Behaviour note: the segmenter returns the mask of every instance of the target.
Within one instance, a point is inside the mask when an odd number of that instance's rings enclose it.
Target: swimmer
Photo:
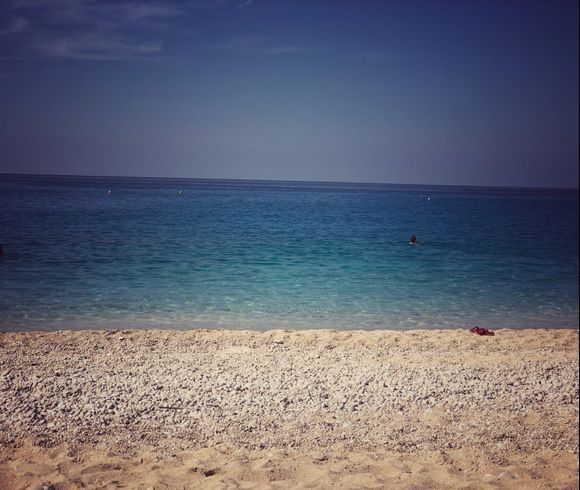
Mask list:
[[[416,235],[413,234],[409,239],[409,244],[412,245],[417,245],[417,240]]]
[[[2,244],[0,244],[0,256],[3,256],[4,254],[4,250]]]

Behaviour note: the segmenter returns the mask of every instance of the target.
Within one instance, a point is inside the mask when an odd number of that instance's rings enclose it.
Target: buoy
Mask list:
[[[426,199],[430,201],[431,199],[431,197],[429,197]]]
[[[107,193],[109,196],[111,194],[111,190],[108,190]]]

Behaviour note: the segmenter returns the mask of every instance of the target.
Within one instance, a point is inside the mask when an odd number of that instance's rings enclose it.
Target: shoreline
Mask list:
[[[276,332],[293,333],[305,332],[316,333],[373,333],[377,332],[394,333],[427,332],[462,332],[468,332],[476,323],[456,327],[412,328],[399,329],[383,327],[363,328],[333,328],[325,326],[319,327],[310,324],[297,326],[277,325],[270,327],[253,327],[245,325],[240,328],[231,328],[227,326],[206,324],[181,326],[163,327],[156,323],[147,323],[142,321],[126,322],[103,321],[93,325],[81,324],[72,328],[60,328],[52,325],[45,329],[39,328],[35,329],[29,328],[19,329],[20,327],[0,327],[0,335],[9,334],[46,334],[82,332],[173,332],[177,333],[196,332],[227,332],[264,333]],[[495,328],[486,324],[485,328],[494,332],[505,331],[531,332],[536,331],[580,331],[580,325],[570,326],[571,325],[550,327],[543,326],[507,327]]]
[[[288,488],[307,484],[312,488],[328,488],[460,486],[526,488],[578,485],[578,329],[498,329],[493,337],[482,337],[461,329],[431,330],[307,330],[98,330],[0,333],[0,458],[0,478],[16,489],[48,482],[56,488],[75,488],[81,483],[94,486],[97,476],[110,485],[167,488]],[[106,468],[109,453],[119,469]],[[170,473],[181,475],[178,483]],[[93,472],[81,472],[91,465]]]

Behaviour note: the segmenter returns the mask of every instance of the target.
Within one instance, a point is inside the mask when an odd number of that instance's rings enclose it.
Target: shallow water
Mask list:
[[[578,327],[578,191],[420,186],[203,180],[56,177],[0,175],[0,240],[7,254],[0,258],[0,330],[125,327],[193,328],[210,327],[245,328],[448,328],[476,325],[487,327]],[[406,240],[414,232],[421,244],[411,247]]]

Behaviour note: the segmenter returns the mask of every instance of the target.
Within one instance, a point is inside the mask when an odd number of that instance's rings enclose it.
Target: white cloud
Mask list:
[[[193,8],[200,9],[209,9],[218,8],[224,6],[227,2],[227,0],[189,0],[188,5]]]
[[[126,39],[106,37],[92,34],[73,37],[72,36],[45,40],[31,47],[39,54],[48,57],[53,57],[84,60],[116,60],[139,59],[150,59],[151,55],[158,55],[161,51],[161,45],[157,43],[136,43]]]
[[[25,18],[21,17],[13,17],[4,25],[0,25],[0,35],[4,35],[18,33],[23,31],[27,29],[29,23]]]
[[[142,2],[134,2],[120,1],[108,3],[96,0],[13,0],[10,9],[15,16],[12,23],[0,29],[0,34],[19,33],[20,38],[14,44],[15,55],[57,57],[72,59],[105,60],[128,59],[156,59],[162,50],[161,42],[151,38],[153,32],[158,35],[159,31],[168,27],[171,20],[186,14],[185,10],[169,4],[152,1]]]
[[[237,37],[217,46],[217,48],[240,56],[265,55],[299,54],[308,52],[308,50],[295,45],[276,45],[264,39],[257,37]]]

